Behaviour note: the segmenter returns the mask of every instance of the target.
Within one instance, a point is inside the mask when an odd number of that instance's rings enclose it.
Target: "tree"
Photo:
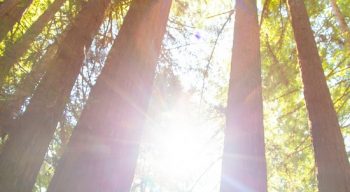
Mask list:
[[[20,20],[25,10],[29,7],[33,0],[8,0],[1,5],[0,10],[0,27],[1,25],[0,32],[0,41],[2,41],[6,36],[8,32],[12,30],[13,26]]]
[[[350,44],[350,29],[347,23],[346,24],[346,20],[339,7],[336,1],[337,0],[330,0],[330,4],[331,4],[332,11],[338,23],[340,28],[344,35],[348,44]]]
[[[11,133],[9,139],[5,145],[2,153],[0,157],[0,185],[4,191],[31,191],[48,147],[69,96],[72,88],[82,66],[84,57],[84,48],[89,47],[94,36],[97,32],[104,18],[104,13],[111,0],[89,0],[77,17],[75,21],[68,30],[64,39],[60,45],[56,55],[52,61],[48,64],[49,68],[42,79],[23,115],[17,121],[14,129]]]
[[[25,33],[25,34],[18,39],[13,45],[8,45],[6,48],[2,57],[0,57],[0,87],[2,87],[5,78],[11,68],[28,49],[33,41],[46,25],[53,17],[66,0],[55,0],[48,8],[31,26]]]
[[[221,189],[222,192],[235,191],[267,191],[267,183],[264,141],[263,112],[262,109],[262,97],[261,74],[259,28],[257,16],[256,0],[237,0],[235,6],[234,40],[233,44],[230,79],[226,118],[225,141],[224,148],[222,174]]]
[[[304,95],[310,123],[316,162],[318,170],[317,174],[319,190],[321,192],[335,191],[340,192],[350,191],[349,165],[343,139],[335,110],[332,101],[330,93],[327,84],[322,65],[308,17],[307,11],[303,1],[299,0],[288,0],[288,4],[291,15],[293,31],[297,47],[299,62],[304,88]]]
[[[17,87],[14,94],[10,96],[10,98],[0,102],[0,137],[4,137],[5,135],[9,134],[14,126],[15,122],[15,117],[20,110],[26,99],[30,98],[35,90],[35,88],[38,84],[45,73],[51,60],[52,60],[57,52],[58,46],[57,42],[47,48],[47,51],[39,61],[39,62],[34,65],[30,73],[23,78],[20,83]]]
[[[165,29],[172,0],[134,0],[125,18],[119,34],[112,47],[103,70],[91,92],[88,102],[74,131],[70,142],[58,166],[48,190],[52,192],[65,191],[88,192],[103,191],[129,191],[134,175],[143,123],[146,117],[147,108],[151,92],[156,65],[161,43]]]
[[[2,2],[0,6],[0,16],[2,17],[9,13],[12,8],[16,6],[16,4],[17,4],[21,1],[19,0],[12,0],[10,1]]]

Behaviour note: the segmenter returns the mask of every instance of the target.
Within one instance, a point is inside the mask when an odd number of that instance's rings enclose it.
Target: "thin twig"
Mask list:
[[[229,11],[231,12],[227,12],[225,13],[230,13],[224,24],[222,26],[214,42],[214,45],[209,58],[208,62],[206,66],[206,68],[203,74],[203,79],[201,93],[200,102],[200,106],[201,106],[203,98],[203,96],[205,85],[205,80],[208,75],[209,70],[212,59],[213,58],[217,43],[218,43],[219,38],[221,35],[228,22],[231,20],[231,16],[233,15],[235,11],[233,10]]]

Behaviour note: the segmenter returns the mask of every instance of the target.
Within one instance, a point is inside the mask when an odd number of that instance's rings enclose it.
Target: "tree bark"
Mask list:
[[[40,80],[44,75],[47,70],[49,62],[53,59],[57,52],[58,46],[57,42],[50,46],[49,46],[47,51],[37,64],[34,65],[32,71],[21,81],[14,94],[10,96],[10,98],[0,102],[0,137],[4,137],[6,134],[10,134],[11,131],[13,131],[16,116],[20,110],[26,99],[33,95],[36,86],[39,84]]]
[[[125,18],[117,38],[112,47],[103,70],[91,92],[89,99],[77,126],[74,130],[71,140],[57,168],[48,190],[50,192],[94,192],[98,191],[109,192],[124,192],[129,191],[133,180],[138,154],[139,145],[143,124],[146,117],[147,108],[151,92],[156,65],[161,43],[165,30],[171,4],[171,0],[134,0]]]
[[[111,0],[90,0],[78,15],[75,21],[68,30],[66,36],[60,45],[56,55],[49,65],[50,67],[41,81],[23,115],[17,121],[16,131],[11,132],[9,139],[5,145],[2,153],[0,157],[0,182],[1,190],[5,191],[28,192],[32,190],[34,184],[46,152],[71,91],[71,90],[78,75],[84,59],[84,47],[89,44],[94,35],[96,34],[103,20],[105,11]]]
[[[12,8],[16,6],[16,4],[17,4],[22,0],[6,0],[6,2],[3,2],[0,7],[0,17],[2,17],[8,13]]]
[[[25,10],[29,7],[33,0],[11,0],[4,2],[4,3],[0,8],[0,41],[2,41],[6,36],[9,31],[11,31],[15,24],[20,21],[21,18]]]
[[[296,41],[299,61],[304,89],[304,95],[310,123],[316,162],[318,170],[317,178],[319,183],[318,186],[320,192],[327,192],[331,191],[338,192],[346,192],[350,191],[349,169],[349,165],[343,139],[335,110],[331,98],[322,66],[321,60],[317,48],[305,6],[303,0],[288,0],[289,9],[291,14],[292,24],[294,35]]]
[[[221,192],[244,191],[258,191],[260,192],[267,191],[267,182],[265,152],[264,136],[262,95],[260,49],[259,29],[257,13],[256,0],[237,0],[235,5],[234,34],[230,80],[227,107],[225,136],[222,173]]]
[[[344,35],[348,44],[350,45],[350,29],[346,22],[345,18],[340,9],[338,5],[337,4],[336,0],[330,0],[330,4],[331,4],[332,11],[340,27],[340,28]]]
[[[1,88],[5,79],[5,78],[10,70],[16,63],[19,59],[27,50],[36,37],[39,35],[42,30],[47,24],[53,18],[55,14],[60,8],[66,0],[55,0],[47,9],[31,26],[20,39],[16,41],[13,45],[9,45],[8,47],[5,47],[4,55],[0,58],[0,86]]]

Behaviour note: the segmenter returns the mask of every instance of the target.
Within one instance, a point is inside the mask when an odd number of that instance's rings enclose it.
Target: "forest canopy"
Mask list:
[[[0,0],[0,191],[27,192],[111,191],[126,192],[226,192],[230,191],[343,192],[350,191],[350,57],[350,0],[260,0],[199,0],[195,1],[185,0]]]

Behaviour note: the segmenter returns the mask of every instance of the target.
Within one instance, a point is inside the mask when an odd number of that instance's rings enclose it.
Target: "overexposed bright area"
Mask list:
[[[148,117],[141,146],[137,169],[132,190],[134,192],[170,192],[174,191],[211,192],[219,191],[221,171],[221,164],[223,147],[224,110],[225,106],[231,56],[232,38],[232,3],[228,1],[174,1],[168,24],[168,28],[163,45],[164,51],[172,54],[171,63],[161,56],[157,71],[152,98],[150,103]]]

